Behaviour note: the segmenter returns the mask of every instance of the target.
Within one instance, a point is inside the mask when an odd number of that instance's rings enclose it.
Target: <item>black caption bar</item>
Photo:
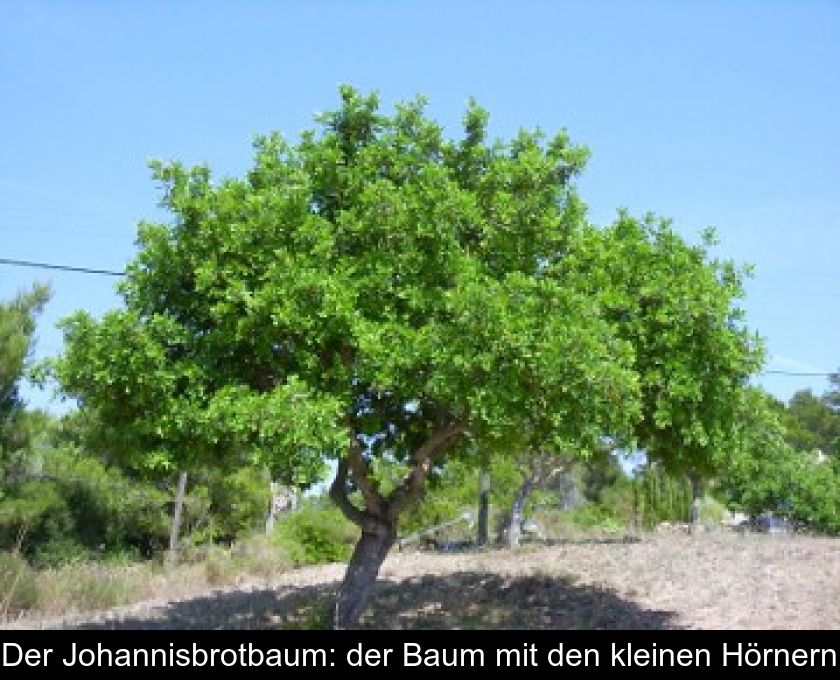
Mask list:
[[[823,631],[667,631],[655,632],[593,631],[487,631],[218,631],[196,632],[172,631],[0,631],[0,671],[34,672],[73,669],[88,672],[143,671],[158,669],[205,672],[210,669],[236,668],[246,672],[282,669],[284,673],[310,674],[325,670],[337,670],[350,675],[375,672],[410,671],[457,673],[464,669],[496,669],[526,673],[548,671],[671,671],[683,669],[731,669],[739,672],[800,669],[834,671],[840,668],[840,634]]]

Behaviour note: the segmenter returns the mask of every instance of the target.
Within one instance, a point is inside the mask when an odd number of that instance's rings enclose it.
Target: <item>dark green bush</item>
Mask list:
[[[72,449],[47,449],[40,452],[40,471],[15,485],[6,487],[0,500],[0,548],[10,550],[20,545],[21,552],[35,564],[41,566],[52,566],[81,559],[105,556],[114,553],[148,556],[165,547],[168,536],[168,518],[166,513],[169,494],[149,484],[130,479],[119,470]]]
[[[270,482],[266,471],[251,467],[243,467],[231,472],[207,471],[192,476],[186,505],[185,528],[199,534],[193,537],[195,542],[212,541],[230,543],[235,539],[263,529],[271,497]]]

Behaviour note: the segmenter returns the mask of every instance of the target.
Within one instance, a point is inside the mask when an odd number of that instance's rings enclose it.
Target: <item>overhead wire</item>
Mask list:
[[[0,258],[0,264],[4,265],[62,271],[87,274],[114,276],[124,276],[126,272],[112,270],[73,266],[67,265],[47,263],[7,258]]]
[[[125,272],[113,270],[74,266],[15,259],[7,258],[0,258],[0,265],[4,265],[62,271],[94,275],[103,275],[115,277],[120,277],[125,276]],[[774,375],[798,377],[832,377],[840,374],[836,372],[800,372],[768,369],[760,372],[761,375]]]

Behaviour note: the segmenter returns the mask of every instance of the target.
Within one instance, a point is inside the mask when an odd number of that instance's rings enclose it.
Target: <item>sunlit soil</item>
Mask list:
[[[719,533],[691,535],[676,534],[618,538],[604,537],[526,546],[516,552],[497,550],[445,554],[424,552],[392,553],[382,568],[379,588],[362,625],[374,628],[548,628],[552,629],[683,628],[840,628],[840,540],[814,537]],[[185,594],[174,600],[143,603],[84,618],[57,620],[23,620],[14,625],[27,627],[52,626],[111,628],[304,628],[329,626],[329,605],[343,573],[343,564],[298,569],[260,582]]]

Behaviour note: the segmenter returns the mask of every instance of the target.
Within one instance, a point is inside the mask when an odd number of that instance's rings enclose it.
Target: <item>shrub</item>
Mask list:
[[[569,511],[569,519],[572,524],[582,529],[591,530],[595,529],[611,533],[622,532],[625,528],[625,523],[616,513],[612,508],[599,504],[587,504]]]
[[[295,563],[277,543],[276,537],[269,537],[262,534],[237,541],[229,548],[213,546],[206,549],[203,561],[205,577],[208,584],[216,586],[233,583],[244,577],[255,577],[261,579],[268,579],[276,574],[284,572],[294,567]]]
[[[795,451],[784,443],[736,460],[729,470],[724,481],[730,504],[734,507],[753,515],[769,512],[792,519],[798,524],[812,530],[830,534],[840,534],[840,505],[837,501],[840,496],[840,471],[828,463],[816,464],[809,454]]]
[[[148,556],[165,545],[168,535],[168,518],[165,513],[168,494],[147,483],[130,479],[118,469],[109,466],[99,460],[69,448],[54,448],[41,451],[40,472],[5,488],[0,513],[0,547],[10,549],[16,546],[21,535],[26,536],[20,550],[37,566],[56,566],[69,562],[116,553]]]
[[[240,537],[250,535],[256,530],[263,528],[271,494],[268,474],[265,470],[247,466],[227,473],[211,470],[191,475],[184,510],[184,527],[193,534],[192,541],[196,543],[211,541],[229,543]]]
[[[20,612],[34,608],[37,604],[39,599],[39,592],[37,576],[22,556],[17,553],[0,553],[0,620],[5,619]]]
[[[700,500],[699,515],[699,521],[706,526],[719,526],[726,515],[726,509],[725,505],[713,497],[706,495]]]
[[[352,553],[353,548],[358,539],[358,528],[346,519],[339,510],[318,499],[313,501],[306,501],[300,510],[279,517],[272,537],[274,542],[295,565],[315,564],[346,561]]]

